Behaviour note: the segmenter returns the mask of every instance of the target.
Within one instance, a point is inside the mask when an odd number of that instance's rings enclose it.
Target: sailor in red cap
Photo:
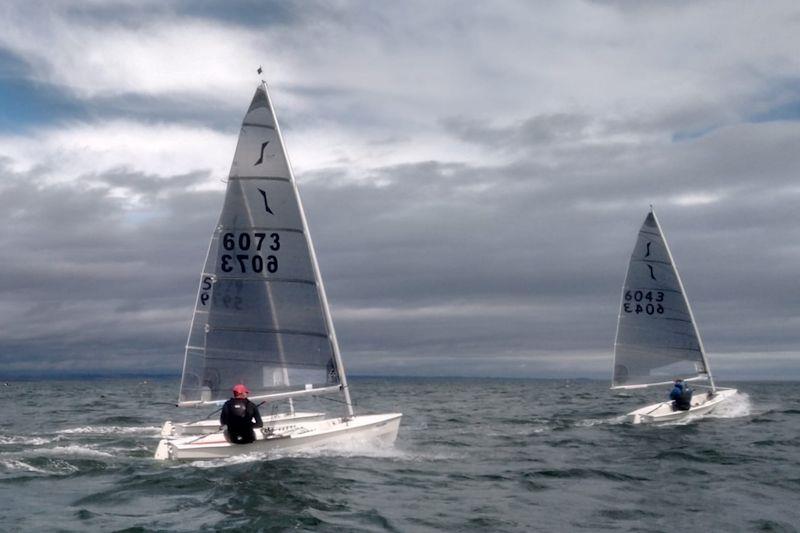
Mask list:
[[[240,383],[235,385],[232,390],[234,396],[223,405],[220,417],[220,422],[227,438],[233,444],[247,444],[255,441],[255,433],[253,429],[263,427],[263,423],[257,406],[246,397],[250,392],[245,385]]]

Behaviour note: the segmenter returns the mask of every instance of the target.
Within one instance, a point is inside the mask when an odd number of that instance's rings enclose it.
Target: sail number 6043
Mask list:
[[[639,314],[644,313],[648,315],[663,314],[665,310],[663,306],[660,302],[664,302],[664,292],[660,291],[647,291],[637,290],[633,291],[629,290],[624,293],[623,311],[626,313],[632,313]]]
[[[649,302],[662,302],[664,299],[664,292],[660,291],[647,291],[637,290],[635,291],[627,290],[624,296],[625,301],[628,302],[632,301],[639,302],[645,300]]]

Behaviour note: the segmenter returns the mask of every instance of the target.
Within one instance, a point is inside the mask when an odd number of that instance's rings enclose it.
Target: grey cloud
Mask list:
[[[759,124],[721,130],[701,139],[679,143],[605,146],[552,142],[552,165],[537,164],[527,152],[505,165],[481,166],[435,161],[375,168],[370,179],[351,182],[340,167],[298,177],[343,349],[352,372],[435,369],[447,375],[467,363],[474,372],[487,367],[480,359],[498,357],[493,375],[502,375],[529,359],[528,371],[563,372],[563,366],[537,361],[542,353],[558,362],[558,354],[594,353],[593,372],[604,365],[603,353],[610,355],[621,283],[635,234],[650,201],[655,200],[710,351],[790,350],[797,345],[795,298],[786,288],[793,285],[800,252],[794,245],[799,218],[792,166],[795,155],[784,150],[799,133],[787,125]],[[117,170],[55,188],[36,181],[36,171],[19,175],[5,168],[1,199],[6,226],[15,228],[3,238],[4,249],[16,251],[6,264],[2,286],[6,332],[1,348],[18,368],[58,353],[60,364],[87,365],[101,352],[120,358],[120,364],[135,369],[177,369],[203,255],[222,200],[222,192],[191,192],[202,173],[164,178]],[[672,205],[670,198],[693,193],[719,195],[723,200],[703,205]],[[134,209],[109,193],[122,186],[143,202]],[[728,159],[738,149],[739,167]],[[580,367],[572,375],[586,375]]]
[[[797,321],[796,298],[786,287],[793,286],[800,251],[793,245],[800,216],[795,208],[799,194],[791,168],[796,168],[796,154],[786,149],[798,135],[796,127],[741,125],[694,142],[614,148],[623,164],[611,166],[603,149],[574,147],[560,152],[559,164],[546,168],[522,160],[503,167],[479,168],[433,162],[374,170],[383,186],[355,185],[326,188],[320,176],[302,187],[334,306],[375,305],[408,309],[445,302],[454,306],[498,302],[510,307],[506,316],[480,314],[411,318],[404,315],[393,322],[352,319],[340,321],[341,337],[360,353],[396,346],[399,352],[453,356],[524,351],[526,346],[546,350],[611,350],[621,282],[637,229],[651,201],[656,202],[711,352],[749,350],[791,350],[799,341],[791,325]],[[719,195],[722,200],[705,205],[671,205],[672,198],[694,194]],[[345,240],[355,219],[369,230]],[[531,301],[544,307],[530,309]]]
[[[608,370],[622,280],[636,233],[650,203],[655,203],[695,310],[707,346],[712,353],[796,351],[799,339],[796,294],[798,204],[799,126],[791,120],[792,87],[765,77],[755,88],[704,93],[699,98],[663,98],[668,107],[648,106],[647,95],[630,104],[625,98],[602,108],[562,104],[546,114],[528,101],[529,114],[494,113],[492,105],[476,106],[477,83],[506,95],[528,88],[494,60],[519,43],[493,44],[491,34],[474,35],[472,30],[508,26],[507,14],[476,24],[487,12],[467,10],[444,22],[426,12],[405,18],[416,6],[398,5],[385,12],[368,5],[272,4],[254,14],[252,4],[174,3],[71,6],[68,14],[99,26],[106,23],[141,25],[160,17],[182,21],[200,18],[236,26],[274,29],[282,47],[269,50],[300,69],[332,57],[318,52],[342,36],[376,32],[356,44],[373,46],[381,52],[365,58],[343,53],[323,82],[311,76],[289,80],[276,92],[304,102],[298,109],[277,108],[285,130],[302,131],[323,125],[356,131],[365,145],[392,149],[409,163],[373,168],[353,182],[347,161],[298,176],[348,369],[353,372],[469,375],[600,376]],[[13,368],[118,368],[177,371],[206,246],[222,202],[222,191],[194,191],[205,173],[155,177],[122,167],[62,185],[48,185],[38,177],[54,169],[35,168],[22,174],[7,164],[0,169],[0,218],[7,229],[0,237],[5,257],[0,284],[0,359]],[[204,125],[235,134],[243,103],[218,104],[180,92],[156,97],[132,94],[121,88],[120,95],[87,98],[80,109],[99,120],[118,117]],[[485,158],[482,165],[402,153],[407,139],[444,133]],[[444,81],[461,70],[482,73],[474,88]],[[764,364],[781,365],[785,375],[798,376],[797,358],[766,358]],[[398,86],[390,71],[425,61]],[[735,360],[729,368],[744,377],[761,363]],[[635,3],[638,12],[667,9],[660,5]],[[718,374],[726,372],[725,360],[711,359]],[[454,87],[464,92],[433,96],[433,91]],[[119,188],[134,198],[120,199],[112,193]],[[634,4],[605,2],[624,10]],[[691,195],[708,197],[693,204]]]
[[[557,141],[564,142],[584,139],[586,135],[585,129],[591,124],[588,116],[577,114],[558,113],[556,114],[538,115],[527,119],[517,124],[506,126],[495,126],[480,120],[461,117],[447,118],[441,121],[446,130],[463,140],[497,149],[508,149],[550,144]]]
[[[3,327],[0,354],[9,369],[59,369],[133,368],[139,370],[170,370],[178,365],[197,282],[196,277],[214,221],[209,215],[220,209],[220,195],[182,189],[184,185],[197,181],[198,176],[177,176],[175,180],[126,175],[117,172],[66,185],[47,185],[36,178],[37,170],[22,174],[4,168],[0,188],[0,215],[7,230],[0,241],[6,255],[0,287],[4,302],[0,309]],[[135,184],[148,203],[136,213],[122,200],[109,193],[112,187]],[[153,216],[143,217],[141,213],[149,211]],[[105,186],[97,185],[105,177]]]

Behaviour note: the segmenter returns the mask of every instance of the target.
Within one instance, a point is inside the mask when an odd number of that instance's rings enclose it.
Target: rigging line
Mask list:
[[[337,399],[324,396],[320,395],[321,396],[317,396],[317,398],[333,402],[347,405],[347,401],[337,400]],[[358,406],[358,402],[352,402],[352,406],[356,407]]]
[[[212,416],[218,412],[222,410],[223,406],[220,406],[219,408],[205,416],[204,418],[188,423],[191,424],[196,423],[208,419]]]
[[[670,403],[672,402],[662,402],[662,403],[658,405],[653,409],[649,411],[645,414],[642,416],[647,416],[649,415],[664,405],[665,404]]]
[[[187,444],[191,444],[203,438],[208,436],[208,434],[201,434],[201,435],[194,439],[188,442]],[[224,404],[222,408],[221,406],[217,411],[221,410],[224,406]],[[257,406],[255,407],[257,407],[264,403],[263,401],[262,403]],[[213,414],[215,413],[210,413]],[[221,431],[221,426],[220,429]]]
[[[224,403],[222,407],[221,405],[219,408],[205,416],[204,418],[196,420],[192,422],[187,423],[188,426],[188,424],[192,424],[206,420],[218,412],[221,411],[224,406]],[[266,400],[264,400],[255,407],[259,407],[265,403],[266,403]]]

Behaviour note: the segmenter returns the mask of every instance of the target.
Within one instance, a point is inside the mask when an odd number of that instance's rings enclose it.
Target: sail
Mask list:
[[[263,83],[258,87],[243,122],[230,172],[222,213],[212,237],[201,278],[186,351],[180,393],[180,403],[212,402],[227,399],[234,384],[243,383],[250,389],[252,398],[339,385],[336,358],[338,351],[323,292],[300,202],[266,87]]]
[[[639,232],[636,244],[631,257],[622,293],[621,306],[615,343],[612,387],[640,386],[668,382],[677,378],[688,379],[707,374],[707,365],[701,341],[677,271],[655,214],[651,211],[647,216]]]

